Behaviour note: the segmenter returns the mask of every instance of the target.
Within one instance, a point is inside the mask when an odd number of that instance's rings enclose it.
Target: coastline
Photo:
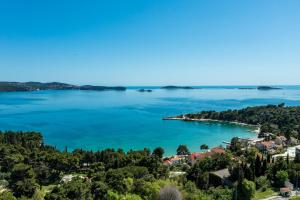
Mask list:
[[[189,118],[184,115],[182,116],[184,117],[164,117],[163,120],[174,120],[187,121],[204,122],[210,122],[227,123],[232,124],[240,126],[245,126],[254,128],[256,129],[251,132],[258,134],[259,134],[261,129],[260,126],[261,125],[255,125],[243,123],[242,122],[232,121],[219,120],[211,119],[195,119]]]

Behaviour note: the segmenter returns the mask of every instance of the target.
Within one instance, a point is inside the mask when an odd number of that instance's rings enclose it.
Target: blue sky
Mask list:
[[[249,85],[272,84],[300,84],[300,0],[294,0],[178,0],[132,0],[80,1],[72,0],[68,1],[60,0],[0,0],[0,80],[7,81],[58,81],[79,84],[120,85],[165,85],[169,84],[184,85]]]

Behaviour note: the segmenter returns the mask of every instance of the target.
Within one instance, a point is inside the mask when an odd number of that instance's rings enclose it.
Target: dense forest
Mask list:
[[[221,112],[211,111],[205,111],[198,113],[194,114],[190,114],[184,115],[189,119],[207,119],[227,121],[234,122],[239,122],[254,125],[260,125],[262,133],[266,132],[270,132],[279,135],[281,134],[286,136],[288,138],[292,136],[299,138],[300,130],[300,106],[290,107],[286,107],[283,103],[278,105],[272,105],[252,107],[248,107],[244,109],[238,110],[229,110]]]
[[[269,191],[271,187],[280,187],[288,178],[293,183],[299,182],[300,163],[282,159],[273,163],[269,156],[261,155],[254,147],[243,151],[235,137],[232,141],[234,148],[229,148],[226,153],[198,160],[193,166],[186,162],[175,166],[163,166],[163,149],[159,147],[150,152],[149,148],[139,151],[130,151],[126,153],[120,149],[116,150],[110,149],[95,152],[78,149],[71,152],[61,151],[43,143],[42,134],[33,132],[2,132],[0,136],[0,200],[44,200],[137,200],[167,200],[171,196],[178,195],[177,199],[196,200],[211,200],[215,199],[226,200],[236,199],[241,200],[251,200],[256,193]],[[212,176],[210,172],[228,167],[230,174],[229,180],[232,184],[224,185]],[[177,150],[178,156],[184,152],[189,153],[188,148],[184,145],[180,145]],[[181,171],[186,173],[176,177],[170,176],[171,171]],[[74,178],[64,182],[63,177],[72,174]]]
[[[0,193],[0,199],[10,200],[18,198],[23,200],[28,199],[64,200],[73,199],[83,200],[88,199],[110,200],[114,199],[143,200],[159,199],[160,190],[165,188],[167,194],[169,185],[171,192],[173,187],[176,188],[185,199],[215,199],[212,195],[227,195],[229,200],[231,196],[231,190],[223,188],[213,188],[207,193],[203,192],[194,181],[195,177],[191,172],[190,178],[183,177],[171,179],[169,176],[170,167],[163,165],[162,157],[164,152],[163,148],[156,148],[151,153],[149,149],[144,149],[140,151],[129,151],[126,153],[122,150],[106,149],[106,150],[94,152],[77,149],[71,152],[57,150],[53,146],[45,145],[41,134],[33,132],[2,132],[0,135],[0,187],[6,188],[5,192]],[[226,157],[220,156],[212,159],[206,167],[206,172],[209,169],[224,167],[228,164],[230,159]],[[72,174],[77,177],[63,184],[62,179],[67,174]],[[184,164],[183,168],[187,171],[190,170],[190,166]]]

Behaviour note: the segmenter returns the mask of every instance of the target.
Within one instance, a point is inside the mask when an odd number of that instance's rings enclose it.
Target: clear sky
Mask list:
[[[117,85],[165,85],[169,84],[184,85],[249,85],[272,84],[300,84],[300,0],[294,0],[114,0],[81,1],[73,0],[67,1],[61,0],[0,0],[0,81],[57,81],[80,84]]]

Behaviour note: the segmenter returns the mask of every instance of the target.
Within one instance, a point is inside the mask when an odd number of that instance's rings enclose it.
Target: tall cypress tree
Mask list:
[[[264,158],[263,163],[261,170],[261,174],[265,174],[265,173],[267,169],[267,160],[265,159]]]
[[[267,158],[267,162],[270,163],[271,159],[270,155],[268,153]]]
[[[258,155],[256,156],[255,165],[255,176],[258,177],[261,175],[261,169],[262,165],[260,157]]]

